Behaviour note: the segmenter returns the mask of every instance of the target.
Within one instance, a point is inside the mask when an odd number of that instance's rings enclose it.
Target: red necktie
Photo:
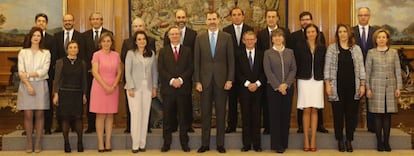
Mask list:
[[[177,47],[174,47],[174,56],[176,63],[178,60],[178,54]]]

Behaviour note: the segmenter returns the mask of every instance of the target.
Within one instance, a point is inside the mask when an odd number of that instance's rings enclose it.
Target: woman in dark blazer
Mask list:
[[[293,89],[292,85],[295,79],[296,71],[296,64],[294,55],[292,50],[285,47],[285,40],[284,33],[281,29],[277,29],[272,32],[271,37],[273,45],[271,48],[265,51],[263,62],[263,67],[267,78],[267,82],[269,87],[267,87],[267,99],[269,107],[269,111],[270,125],[271,145],[271,149],[276,151],[278,153],[283,153],[286,149],[288,145],[288,141],[290,120],[291,104],[292,106]]]
[[[375,120],[377,143],[377,151],[392,151],[389,143],[391,120],[391,113],[395,113],[398,111],[396,98],[400,96],[400,89],[402,89],[402,81],[399,56],[397,50],[393,49],[390,49],[390,34],[388,30],[384,29],[379,29],[373,34],[374,45],[377,47],[370,50],[367,55],[366,64],[367,81],[366,85],[367,89],[367,96],[369,100],[369,111],[375,114]]]
[[[323,84],[323,72],[325,60],[326,47],[324,43],[320,42],[320,37],[319,28],[313,24],[308,24],[304,29],[305,36],[306,42],[302,42],[298,43],[298,48],[295,52],[297,71],[296,76],[297,80],[298,92],[297,109],[303,109],[303,117],[304,139],[304,151],[316,151],[316,134],[318,119],[318,109],[322,109],[324,107]],[[310,142],[308,136],[308,130],[310,126],[312,131],[312,136]]]
[[[345,151],[345,144],[347,152],[352,152],[353,150],[351,143],[353,139],[355,128],[355,123],[357,120],[357,115],[360,97],[364,95],[365,91],[365,72],[363,55],[359,46],[355,44],[354,36],[351,27],[348,25],[342,24],[338,24],[336,34],[336,43],[331,44],[328,48],[326,55],[324,72],[325,86],[328,97],[332,104],[334,119],[335,137],[338,142],[338,149],[341,153]],[[344,123],[346,128],[346,141],[344,146],[344,140],[343,133]]]

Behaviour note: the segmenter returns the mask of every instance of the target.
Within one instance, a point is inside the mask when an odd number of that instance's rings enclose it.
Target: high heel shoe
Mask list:
[[[342,141],[338,141],[338,151],[342,152],[346,151],[345,150],[344,142]]]
[[[78,143],[77,150],[79,152],[84,152],[84,150],[83,143]]]
[[[308,152],[310,151],[310,148],[303,148],[303,151]]]
[[[65,143],[64,146],[64,152],[67,153],[71,153],[71,148],[69,143]]]
[[[32,153],[33,151],[33,149],[29,148],[31,149],[27,148],[26,151],[26,153]]]
[[[352,141],[347,141],[345,142],[346,146],[346,151],[349,152],[353,152],[353,148],[351,142]]]
[[[98,152],[101,153],[105,152],[105,149],[98,149]]]
[[[316,146],[315,148],[310,148],[311,153],[312,152],[316,152],[317,150]]]
[[[110,148],[106,149],[103,150],[106,152],[111,152],[113,150]]]

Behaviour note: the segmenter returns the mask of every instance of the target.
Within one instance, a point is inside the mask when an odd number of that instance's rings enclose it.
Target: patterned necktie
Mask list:
[[[97,29],[95,32],[94,41],[96,48],[98,45],[99,31],[98,32]]]
[[[178,54],[177,47],[174,46],[174,58],[177,63],[178,60]]]
[[[215,53],[215,49],[216,45],[215,40],[215,33],[211,33],[210,38],[210,42],[211,54],[214,59]]]
[[[70,39],[69,37],[69,33],[67,30],[66,35],[64,42],[64,47],[66,53],[67,45]]]
[[[241,31],[241,26],[236,26],[236,35],[235,33],[236,36],[237,44],[240,45]]]
[[[361,44],[363,51],[366,51],[366,34],[365,27],[362,27],[362,33],[361,40]]]
[[[248,57],[250,65],[250,70],[253,71],[253,62],[252,53],[253,52],[249,51],[249,56]]]

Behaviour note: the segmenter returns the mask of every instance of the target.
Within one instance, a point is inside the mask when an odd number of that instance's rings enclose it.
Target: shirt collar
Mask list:
[[[93,32],[98,31],[99,33],[102,32],[103,27],[101,25],[101,27],[97,29],[93,28]]]

